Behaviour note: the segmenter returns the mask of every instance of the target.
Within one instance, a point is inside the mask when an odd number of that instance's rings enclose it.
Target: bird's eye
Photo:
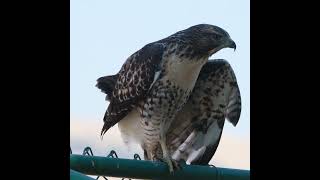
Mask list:
[[[214,33],[212,34],[214,38],[215,39],[219,40],[222,36],[218,34]]]

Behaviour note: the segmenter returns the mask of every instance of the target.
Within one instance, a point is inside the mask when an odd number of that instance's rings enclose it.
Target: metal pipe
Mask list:
[[[70,170],[70,180],[96,180],[79,172],[75,171],[71,169]]]
[[[81,172],[85,174],[103,176],[122,177],[144,179],[164,179],[168,180],[172,179],[181,180],[193,180],[191,179],[200,180],[250,180],[250,171],[248,170],[222,168],[207,166],[189,165],[183,164],[181,170],[178,170],[171,174],[169,173],[168,166],[164,163],[160,162],[156,162],[141,160],[137,160],[114,158],[109,158],[97,156],[88,156],[76,155],[72,154],[70,157],[70,168],[77,171]]]

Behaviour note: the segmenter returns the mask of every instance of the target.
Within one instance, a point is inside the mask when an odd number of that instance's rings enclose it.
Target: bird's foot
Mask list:
[[[175,170],[181,170],[182,168],[182,166],[179,161],[172,159],[171,159],[174,171]]]
[[[163,162],[167,164],[168,164],[169,168],[169,172],[172,173],[177,170],[183,169],[182,168],[182,167],[179,161],[176,160],[171,158],[156,158],[156,160]]]

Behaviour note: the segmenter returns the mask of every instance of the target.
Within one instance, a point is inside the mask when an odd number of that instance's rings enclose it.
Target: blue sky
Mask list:
[[[210,58],[222,58],[228,60],[233,68],[237,77],[242,97],[242,113],[238,126],[234,128],[227,122],[224,133],[248,137],[250,136],[250,37],[250,10],[249,0],[221,0],[217,1],[213,0],[174,0],[151,1],[143,0],[128,1],[120,0],[115,1],[99,0],[71,0],[70,39],[70,68],[70,78],[71,83],[70,86],[71,108],[70,106],[71,121],[84,121],[88,123],[102,123],[103,116],[108,104],[104,101],[105,96],[95,86],[97,77],[113,74],[117,72],[125,61],[127,57],[144,46],[146,44],[166,37],[176,32],[197,24],[204,23],[216,25],[228,31],[231,37],[237,43],[237,49],[235,52],[231,49],[224,49]]]

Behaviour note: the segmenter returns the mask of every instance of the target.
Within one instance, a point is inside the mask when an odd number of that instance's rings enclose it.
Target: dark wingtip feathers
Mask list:
[[[106,100],[108,100],[108,96],[112,96],[112,93],[114,89],[118,76],[118,74],[115,75],[107,76],[106,76],[98,78],[97,81],[96,87],[106,94],[107,96]],[[104,135],[108,130],[110,128],[114,125],[107,122],[109,121],[106,121],[106,116],[105,114],[104,121],[104,125],[101,131],[100,136],[101,140],[102,140]]]
[[[227,115],[227,118],[231,124],[235,127],[238,123],[239,122],[241,109],[237,109],[239,110],[231,112]]]
[[[100,136],[101,140],[102,140],[104,135],[111,127],[110,123],[107,123],[105,122],[101,131]]]

